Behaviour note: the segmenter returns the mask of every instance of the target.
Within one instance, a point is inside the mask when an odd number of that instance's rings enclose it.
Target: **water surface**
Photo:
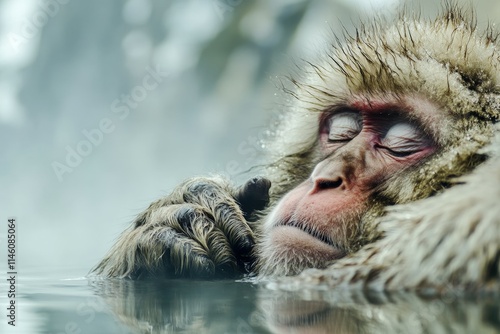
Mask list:
[[[20,277],[17,289],[19,293],[16,327],[12,328],[2,321],[2,333],[88,333],[92,334],[107,333],[500,333],[500,298],[496,296],[463,296],[452,294],[438,298],[423,298],[411,293],[384,294],[325,289],[306,289],[290,292],[266,288],[265,284],[232,280],[218,281],[162,280],[135,281],[91,279],[63,273],[33,273]],[[7,300],[4,294],[1,300],[3,310]]]

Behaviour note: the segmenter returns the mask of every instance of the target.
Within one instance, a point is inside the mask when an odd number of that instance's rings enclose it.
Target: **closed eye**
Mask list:
[[[329,119],[328,126],[329,126],[328,133],[328,140],[332,142],[343,142],[348,141],[352,139],[358,135],[362,129],[362,119],[360,114],[355,112],[340,112],[342,113],[335,114]]]
[[[410,155],[418,152],[424,148],[427,147],[429,140],[416,125],[404,122],[402,123],[398,123],[394,125],[387,131],[386,135],[382,138],[380,147],[387,149],[392,155],[401,157]]]

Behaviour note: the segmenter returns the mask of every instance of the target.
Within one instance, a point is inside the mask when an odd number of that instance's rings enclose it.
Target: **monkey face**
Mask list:
[[[262,249],[263,262],[272,264],[272,271],[275,267],[281,273],[294,274],[308,267],[323,268],[331,261],[345,256],[350,252],[357,238],[363,238],[363,220],[372,207],[387,183],[391,183],[395,177],[404,177],[405,171],[418,165],[438,150],[438,145],[429,128],[439,123],[437,107],[431,103],[424,103],[423,99],[411,95],[403,98],[368,96],[353,98],[346,103],[329,109],[321,113],[317,119],[317,141],[316,146],[318,161],[309,177],[283,197],[265,222]]]
[[[322,268],[382,236],[376,225],[390,205],[407,203],[432,196],[452,186],[458,176],[468,173],[487,158],[479,150],[490,141],[494,131],[492,124],[498,121],[498,72],[499,64],[493,37],[475,38],[473,25],[467,28],[459,15],[447,15],[445,19],[434,24],[408,23],[405,19],[392,26],[360,31],[356,36],[348,37],[345,44],[335,46],[316,64],[312,64],[302,79],[293,80],[293,96],[298,102],[284,118],[273,148],[279,154],[271,174],[276,199],[285,194],[264,221],[263,236],[259,244],[259,274],[264,275],[293,275],[307,268]],[[439,32],[440,41],[432,32]]]

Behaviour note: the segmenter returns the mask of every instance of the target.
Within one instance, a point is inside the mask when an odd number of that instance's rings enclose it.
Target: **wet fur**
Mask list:
[[[228,240],[238,243],[244,242],[244,233],[251,233],[250,228],[242,229],[238,221],[244,221],[243,214],[232,195],[236,192],[225,179],[215,176],[210,178],[202,177],[190,179],[177,187],[170,195],[151,204],[143,213],[139,215],[133,224],[121,234],[117,241],[105,257],[92,271],[96,274],[109,277],[143,278],[148,277],[178,277],[182,276],[209,277],[226,272],[237,272],[239,264],[232,251]],[[213,222],[224,222],[218,225]]]

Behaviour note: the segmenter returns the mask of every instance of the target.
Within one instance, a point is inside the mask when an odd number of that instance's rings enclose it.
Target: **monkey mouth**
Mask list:
[[[298,229],[308,234],[318,240],[344,253],[345,257],[345,250],[336,242],[332,238],[318,230],[309,226],[303,222],[291,219],[293,220],[286,221],[276,225],[277,226],[284,226],[293,227]]]

